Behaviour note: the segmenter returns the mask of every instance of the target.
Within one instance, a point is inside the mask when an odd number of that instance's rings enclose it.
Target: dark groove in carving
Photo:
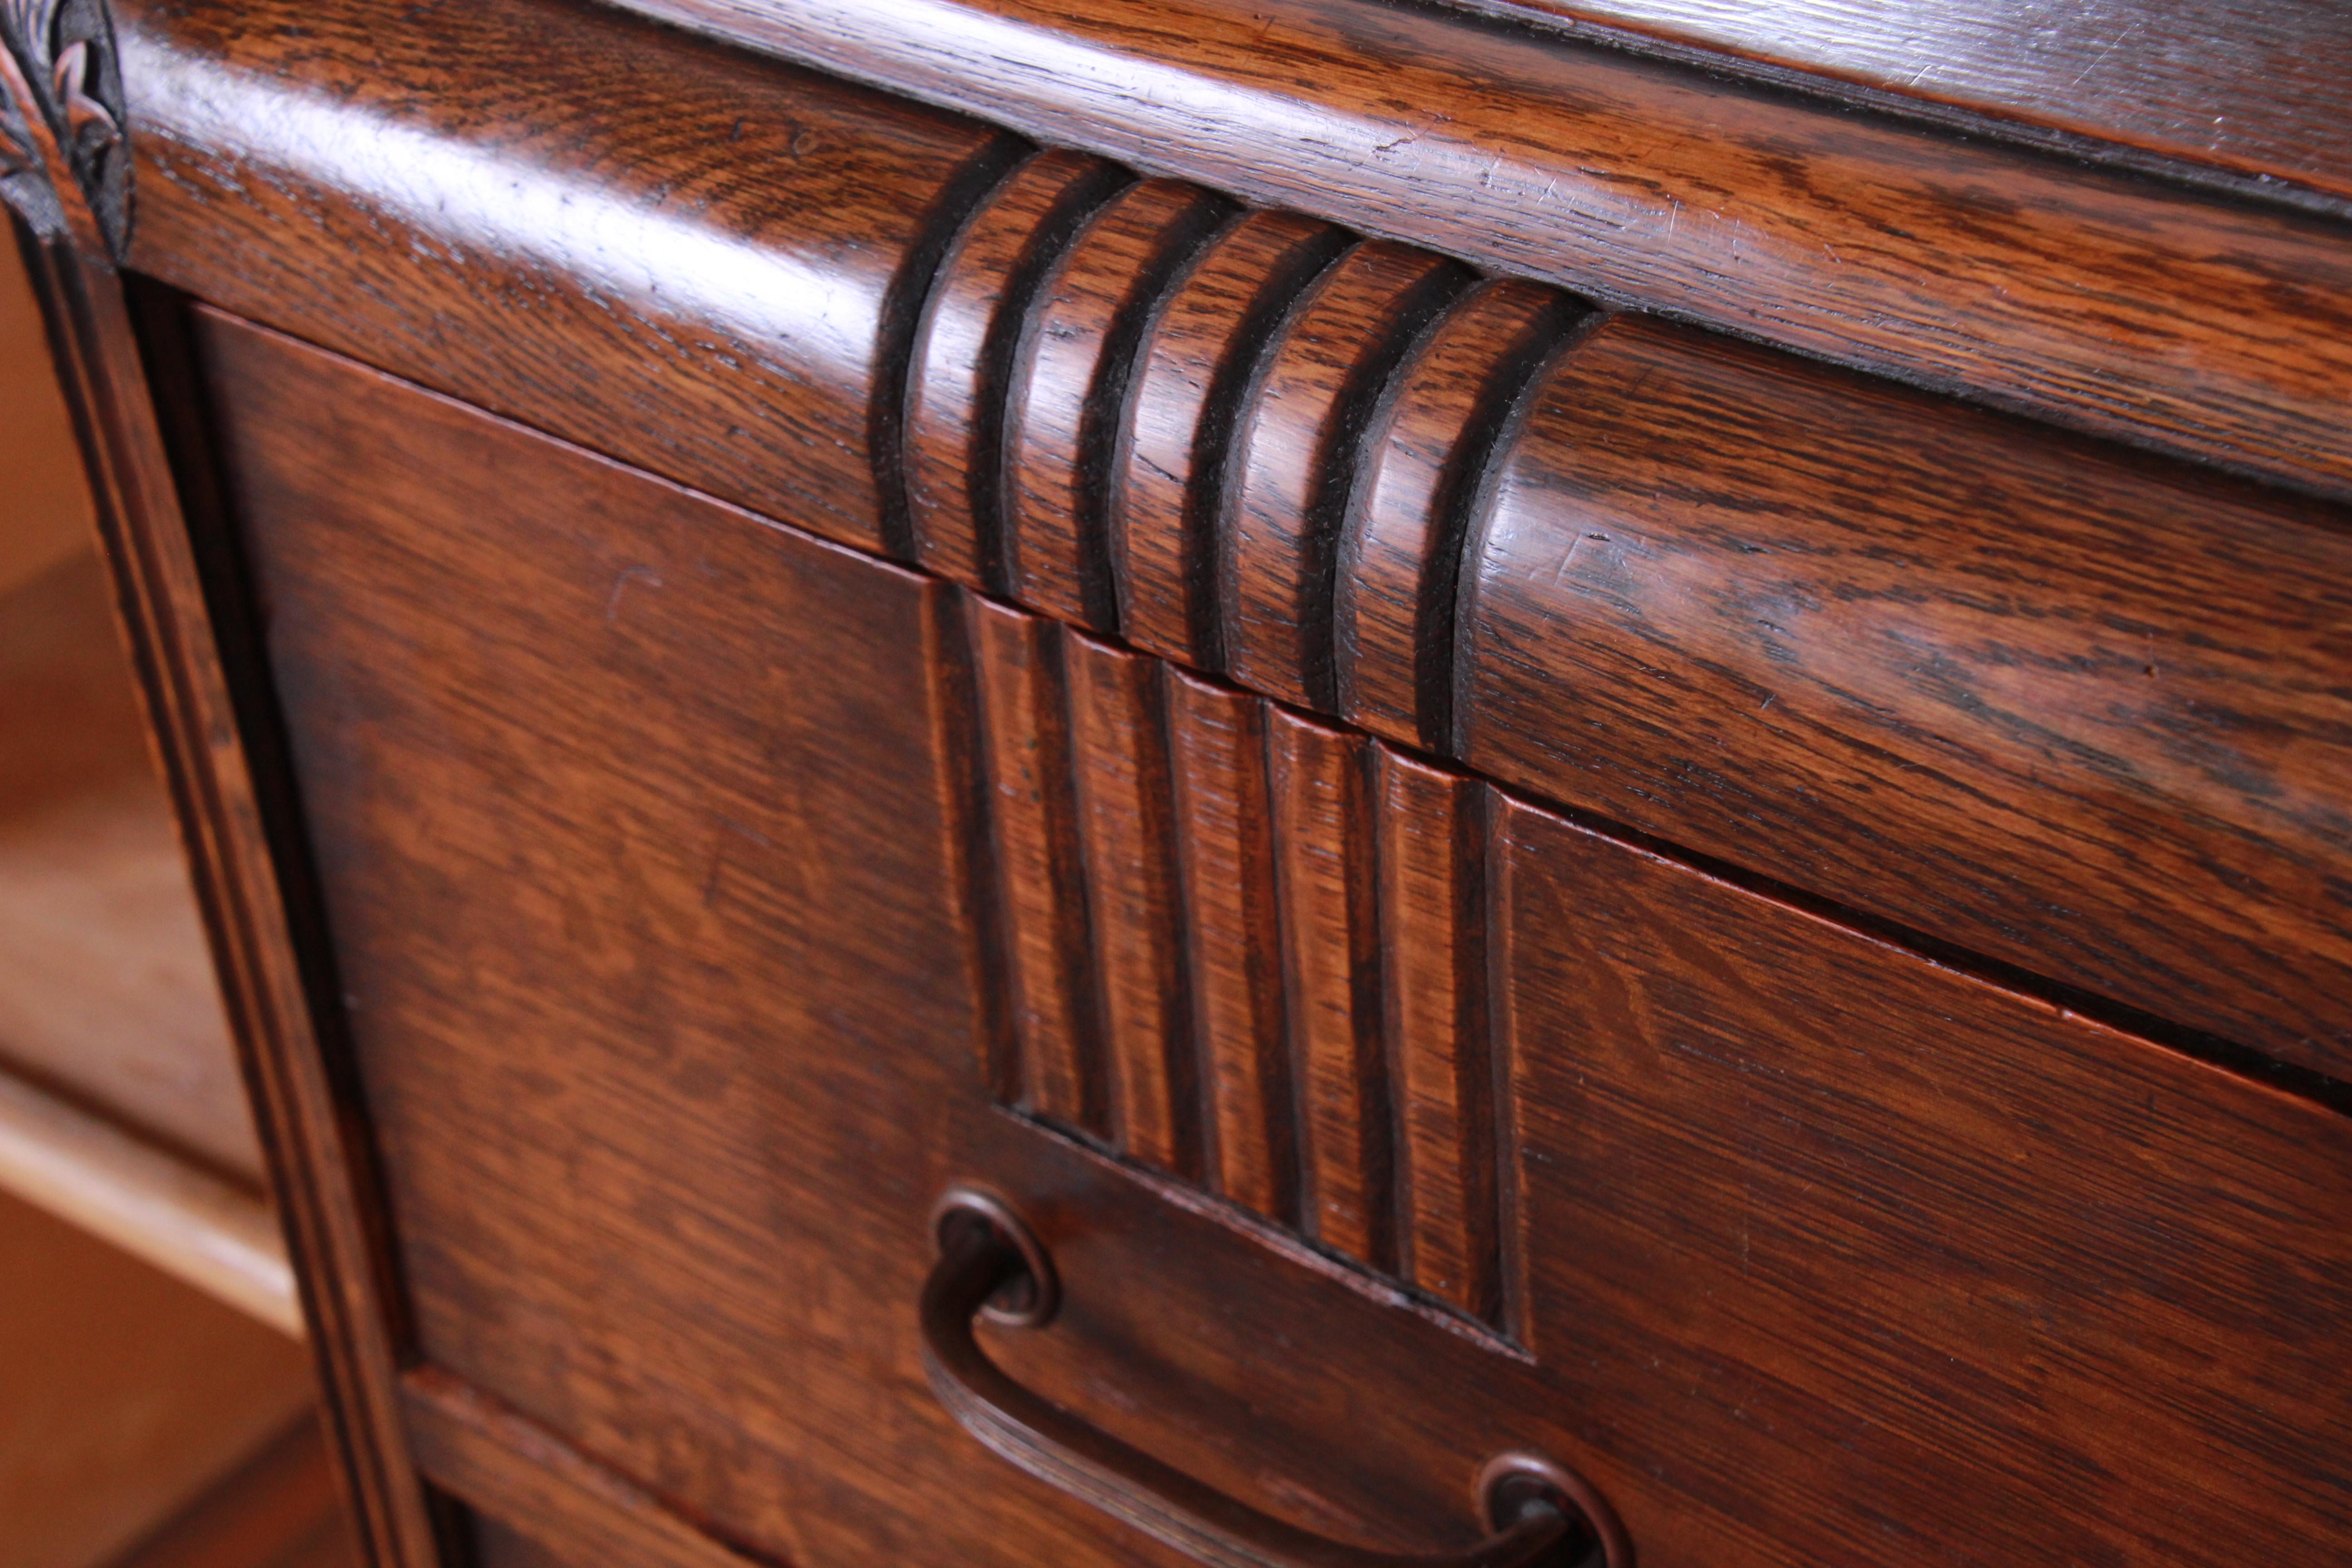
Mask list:
[[[1434,540],[1415,590],[1412,680],[1418,744],[1435,752],[1446,748],[1452,731],[1455,609],[1463,551],[1471,518],[1510,417],[1564,340],[1590,311],[1573,297],[1555,293],[1548,318],[1527,333],[1494,367],[1460,437],[1447,459],[1433,501]],[[1360,582],[1357,553],[1365,546],[1359,526],[1369,481],[1388,438],[1396,402],[1405,390],[1413,366],[1479,290],[1474,289],[1426,326],[1390,379],[1358,454],[1346,521],[1341,526],[1334,593],[1333,665],[1343,685],[1355,662],[1354,617],[1340,613],[1339,600]]]
[[[1136,289],[1145,307],[1122,312],[1102,345],[1100,367],[1087,401],[1081,440],[1082,523],[1093,542],[1083,581],[1088,621],[1116,634],[1122,626],[1115,565],[1117,554],[1115,489],[1127,426],[1137,357],[1173,285],[1203,256],[1218,235],[1242,214],[1221,197],[1197,210],[1186,224],[1170,233],[1164,247],[1138,279]]]
[[[1356,240],[1347,230],[1318,225],[1262,280],[1202,390],[1192,433],[1190,475],[1179,521],[1177,590],[1186,612],[1181,641],[1190,661],[1204,668],[1223,668],[1225,657],[1219,595],[1220,522],[1232,480],[1231,459],[1235,430],[1286,319],[1323,272]],[[1135,449],[1142,378],[1133,378],[1110,469],[1111,549],[1123,628],[1134,631],[1133,554],[1126,482]],[[1140,352],[1149,353],[1174,307],[1252,215],[1244,213],[1202,246],[1159,300],[1143,329]]]
[[[67,239],[85,255],[117,262],[127,253],[131,216],[131,165],[115,32],[104,0],[0,0],[0,195],[43,240]]]
[[[868,448],[876,484],[882,549],[891,558],[912,565],[917,561],[916,537],[908,501],[904,437],[908,399],[920,331],[940,267],[971,222],[1004,182],[1035,150],[1021,139],[1005,133],[989,141],[943,185],[921,221],[920,235],[890,280],[880,305],[878,363],[868,409]]]
[[[1226,557],[1223,566],[1225,673],[1272,685],[1277,695],[1328,714],[1338,709],[1332,630],[1339,537],[1360,465],[1360,452],[1373,410],[1414,340],[1472,280],[1466,270],[1449,261],[1435,265],[1389,304],[1385,318],[1370,325],[1371,350],[1345,370],[1312,451],[1268,452],[1270,470],[1292,458],[1307,466],[1307,490],[1293,538],[1283,538],[1283,519],[1261,516],[1254,527],[1249,470],[1261,442],[1277,434],[1269,427],[1270,387],[1317,312],[1338,291],[1352,257],[1403,258],[1438,262],[1443,259],[1368,240],[1328,267],[1289,312],[1244,405],[1234,449],[1243,471],[1229,478],[1222,512]],[[1263,616],[1266,590],[1282,599],[1278,611],[1296,620],[1286,633],[1296,670],[1244,669],[1243,627]],[[1286,548],[1296,557],[1295,584],[1276,577],[1253,595],[1252,578],[1265,563],[1241,559],[1245,537],[1262,531],[1257,554],[1278,559]],[[1312,364],[1302,351],[1299,370],[1311,376]],[[1271,635],[1285,641],[1286,629],[1276,624]]]
[[[948,573],[1000,595],[1006,594],[1003,501],[1004,413],[1017,345],[1039,289],[1090,217],[1135,177],[1116,164],[1087,159],[1085,172],[1073,175],[1026,233],[1003,276],[969,367],[973,382],[970,420],[950,482],[960,493],[971,531],[972,563],[951,563]],[[980,227],[997,214],[1009,188],[1050,159],[1069,159],[1069,154],[1047,148],[1007,172],[986,200],[975,205],[940,266],[915,342],[906,396],[909,426],[916,425],[915,407],[929,362],[937,315],[949,305],[947,285],[959,278]],[[917,542],[927,569],[941,569],[932,557],[953,547],[935,535]]]
[[[1018,1104],[1024,1089],[1007,984],[1010,959],[990,796],[990,776],[975,665],[978,652],[971,595],[959,585],[943,583],[934,603],[935,677],[945,790],[952,815],[950,826],[950,872],[957,879],[968,921],[979,1061],[991,1097],[1002,1103]]]

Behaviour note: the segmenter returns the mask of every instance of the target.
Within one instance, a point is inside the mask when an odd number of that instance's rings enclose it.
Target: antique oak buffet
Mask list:
[[[154,731],[201,881],[356,1506],[380,1565],[1693,1565],[2341,1563],[2352,1541],[2352,15],[2318,4],[1894,9],[1597,0],[0,0],[0,189],[47,299]]]

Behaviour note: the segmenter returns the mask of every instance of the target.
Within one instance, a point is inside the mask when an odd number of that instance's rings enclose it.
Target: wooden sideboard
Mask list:
[[[2342,142],[2352,37],[2333,11],[2113,8],[2026,31],[1984,6],[1917,35],[1824,4],[1760,22],[1675,1],[1137,0],[7,0],[0,175],[66,371],[123,609],[259,1115],[355,1506],[383,1568],[1205,1563],[1233,1568],[2336,1563],[2352,1528],[2352,174]]]

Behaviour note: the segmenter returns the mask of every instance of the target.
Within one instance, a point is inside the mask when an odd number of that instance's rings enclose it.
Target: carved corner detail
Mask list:
[[[66,239],[87,253],[120,260],[127,251],[131,214],[131,169],[119,58],[112,24],[102,0],[0,0],[0,195],[44,239]]]

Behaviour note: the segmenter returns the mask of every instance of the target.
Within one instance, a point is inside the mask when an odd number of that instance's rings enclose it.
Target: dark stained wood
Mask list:
[[[2352,1434],[2352,1396],[2335,1367],[2352,1314],[2352,1128],[2341,1116],[1903,953],[1508,801],[1497,830],[1506,1025],[1529,1343],[1553,1398],[1611,1450],[1609,1487],[1647,1563],[1768,1563],[2334,1562],[2352,1520],[2339,1476]]]
[[[1071,1125],[1102,1131],[1106,1126],[1107,1100],[1080,858],[1063,635],[1057,625],[984,599],[970,603],[992,817],[1006,947],[1003,962],[1018,1053],[1021,1105]]]
[[[1551,373],[1502,468],[1466,573],[1475,594],[1461,664],[1460,756],[1496,776],[1991,954],[2036,973],[2339,1075],[2352,1065],[2352,832],[2343,786],[2352,775],[2352,699],[2343,680],[2352,596],[2352,529],[2341,512],[2113,455],[1976,412],[1631,319],[1592,336]]]
[[[1344,232],[1290,213],[1261,211],[1239,218],[1198,254],[1191,268],[1165,296],[1150,325],[1130,395],[1127,426],[1113,465],[1112,542],[1124,637],[1136,647],[1202,668],[1220,668],[1223,658],[1216,574],[1220,508],[1236,415],[1244,407],[1253,374],[1295,298],[1348,242]]]
[[[1468,279],[1461,268],[1428,254],[1374,240],[1358,245],[1330,265],[1294,307],[1245,398],[1234,451],[1220,535],[1224,671],[1239,682],[1286,701],[1328,712],[1337,707],[1330,615],[1338,536],[1357,472],[1364,430],[1389,375],[1418,333]]]
[[[1203,1097],[1204,1165],[1211,1190],[1279,1223],[1297,1223],[1298,1177],[1294,1089],[1287,1056],[1266,771],[1265,710],[1257,700],[1171,668],[1167,688],[1180,864],[1187,919],[1185,939],[1193,991],[1192,1010]]]
[[[653,1497],[516,1412],[440,1372],[428,1368],[409,1373],[404,1380],[404,1405],[421,1467],[435,1483],[491,1517],[519,1522],[533,1546],[560,1562],[644,1563],[650,1568],[742,1568],[763,1560],[736,1552],[707,1536]]]
[[[950,744],[960,661],[982,683],[992,612],[1137,682],[1143,658],[1011,610],[957,612],[961,591],[840,550],[244,326],[205,328],[228,471],[263,602],[421,1363],[406,1379],[527,1422],[474,1452],[484,1472],[527,1489],[576,1458],[579,1487],[659,1499],[657,1515],[524,1489],[543,1531],[677,1521],[754,1559],[939,1565],[1178,1561],[961,1437],[923,1384],[910,1304],[930,1261],[925,1212],[950,1179],[983,1180],[1031,1211],[1065,1284],[1063,1314],[1042,1333],[989,1330],[989,1352],[1024,1386],[1212,1486],[1338,1541],[1439,1552],[1477,1538],[1462,1500],[1486,1458],[1530,1447],[1573,1464],[1618,1508],[1645,1562],[1860,1568],[1899,1552],[1960,1562],[2330,1563],[2347,1511],[2326,1479],[2352,1445],[2352,1401],[2329,1370],[2352,1304],[2352,1132],[2339,1116],[1596,835],[1347,731],[1171,668],[1163,682],[1190,993],[1204,1068],[1257,1074],[1236,1145],[1208,1114],[1207,1193],[989,1101],[953,847],[978,746]],[[1495,1235],[1490,1332],[1433,1272],[1413,1291],[1300,1238],[1297,1086],[1265,1110],[1289,1036],[1279,933],[1322,821],[1277,782],[1335,775],[1301,745],[1369,760],[1370,825],[1337,876],[1377,865],[1382,1062],[1450,1117],[1398,1112],[1400,1246],[1458,1224],[1465,1262]],[[1502,1003],[1492,1133],[1475,1102],[1487,973]],[[1498,1150],[1497,1220],[1483,1220],[1474,1171]],[[1451,1142],[1462,1195],[1421,1186]]]
[[[1377,929],[1368,743],[1360,734],[1275,708],[1268,708],[1266,735],[1286,1008],[1298,1116],[1301,1174],[1300,1225],[1307,1237],[1385,1273],[1395,1270],[1391,1092],[1381,1033],[1381,946]]]
[[[2352,441],[2340,416],[2340,387],[2352,368],[2352,257],[2338,222],[2142,179],[1727,81],[1720,75],[1431,8],[1323,0],[630,0],[633,8],[997,121],[1040,139],[1134,161],[1265,205],[1280,206],[1558,285],[1608,303],[1658,310],[1866,370],[2014,407],[2092,432],[2270,472],[2300,485],[2352,494]]]
[[[400,3],[117,5],[140,159],[135,266],[205,299],[836,539],[904,556],[913,553],[900,489],[900,417],[918,317],[939,256],[970,211],[1023,150],[1014,138],[839,83],[717,49],[604,8],[518,0],[460,7],[424,28]]]
[[[1046,1138],[989,1110],[971,1050],[975,1007],[950,881],[950,787],[938,749],[950,590],[251,328],[214,319],[205,332],[225,461],[262,601],[373,1140],[381,1152],[414,1361],[509,1409],[701,1531],[761,1559],[984,1565],[1117,1560],[1082,1505],[1007,1489],[923,1389],[908,1309],[929,1260],[925,1210],[990,1126]]]
[[[1983,3],[1901,10],[1847,0],[1806,0],[1763,8],[1708,0],[1466,0],[1482,10],[1546,16],[1706,51],[1719,69],[1751,61],[1775,81],[1802,75],[1869,89],[1888,99],[1968,111],[1967,128],[2048,142],[2077,155],[2115,157],[2124,147],[2253,176],[2258,191],[2289,180],[2339,196],[2352,195],[2352,153],[2341,132],[2351,109],[2342,64],[2352,56],[2352,18],[2325,0],[2241,0],[2225,5],[2128,0],[2028,11]]]
[[[1416,347],[1391,382],[1363,438],[1363,467],[1339,529],[1333,598],[1336,695],[1339,715],[1390,740],[1438,751],[1450,743],[1454,614],[1465,531],[1496,440],[1529,377],[1578,317],[1573,303],[1553,290],[1507,279],[1482,283],[1458,301]]]
[[[1200,1094],[1182,948],[1183,910],[1177,880],[1172,784],[1161,669],[1158,660],[1075,633],[1064,642],[1069,700],[1072,765],[1099,996],[1112,1142],[1128,1158],[1194,1178],[1200,1173]]]
[[[905,436],[907,482],[918,564],[974,588],[1004,593],[1002,552],[1003,406],[1014,346],[1046,270],[1097,206],[1130,176],[1115,165],[1078,153],[1051,149],[1036,153],[1009,174],[971,217],[939,268],[915,342]]]
[[[1008,387],[1004,424],[1006,589],[1033,609],[1108,633],[1118,630],[1108,546],[1109,463],[1124,414],[1134,356],[1153,302],[1231,210],[1221,198],[1181,182],[1150,179],[1108,200],[1060,258],[1024,322]]]
[[[1493,1073],[1489,1053],[1484,785],[1375,742],[1372,816],[1377,833],[1382,1021],[1394,1110],[1399,1275],[1475,1318],[1491,1321],[1500,1310]]]

